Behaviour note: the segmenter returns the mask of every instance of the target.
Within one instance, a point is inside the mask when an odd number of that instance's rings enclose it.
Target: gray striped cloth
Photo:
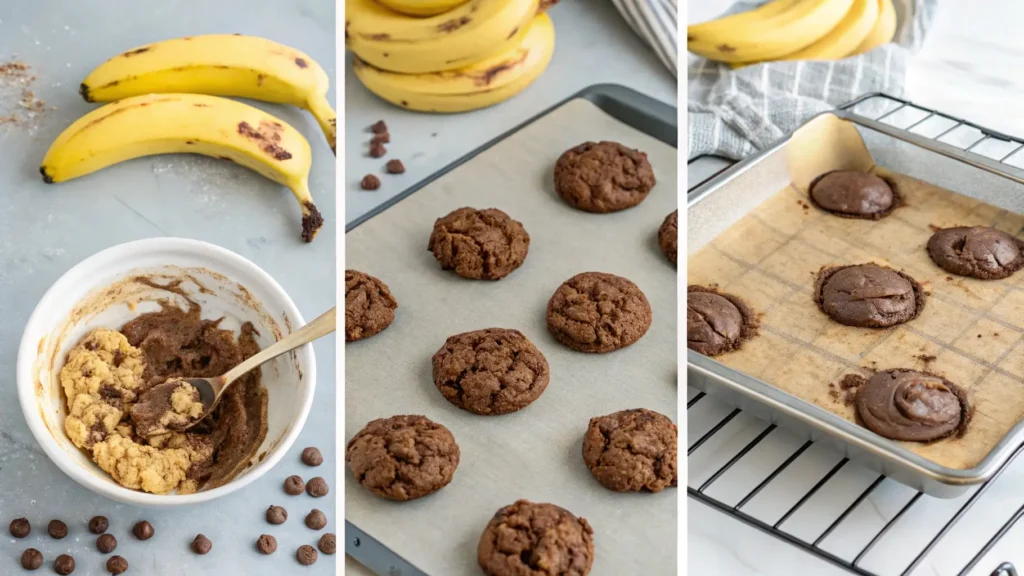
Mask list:
[[[713,154],[737,160],[769,146],[815,114],[831,109],[864,93],[879,91],[898,96],[902,93],[908,57],[921,46],[934,18],[938,0],[894,0],[899,22],[894,42],[857,56],[837,61],[793,61],[764,63],[733,70],[726,65],[709,61],[702,58],[690,64],[688,74],[688,157],[692,158],[704,154]],[[730,13],[752,9],[761,2],[742,2],[731,7]]]
[[[677,36],[678,27],[677,20],[677,0],[612,0],[613,4],[634,32],[646,42],[672,74],[677,76],[678,58],[679,54]]]

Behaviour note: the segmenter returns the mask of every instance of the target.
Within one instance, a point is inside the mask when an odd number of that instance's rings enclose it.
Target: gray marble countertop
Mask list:
[[[311,116],[297,109],[259,104],[305,133],[315,154],[309,186],[327,222],[313,245],[300,243],[298,211],[288,191],[234,164],[193,156],[150,157],[128,162],[75,181],[47,187],[39,177],[38,166],[51,141],[76,118],[95,107],[78,96],[78,84],[96,64],[131,47],[163,39],[207,33],[241,33],[264,36],[306,51],[335,77],[335,8],[333,0],[295,0],[288,2],[165,0],[161,2],[32,0],[0,3],[0,63],[16,58],[32,67],[35,95],[47,103],[47,111],[22,126],[0,126],[0,364],[0,518],[5,533],[0,539],[0,574],[20,574],[19,557],[26,547],[38,548],[46,557],[45,574],[58,554],[69,553],[76,558],[76,575],[107,574],[86,523],[95,514],[107,515],[119,544],[116,553],[128,559],[131,573],[161,576],[193,574],[334,574],[335,558],[323,555],[313,567],[304,568],[295,561],[295,549],[320,537],[301,523],[313,506],[329,514],[328,530],[338,532],[341,520],[334,517],[336,487],[335,464],[335,337],[325,338],[315,344],[319,375],[314,405],[300,437],[283,461],[261,479],[236,493],[201,506],[170,510],[147,510],[114,503],[77,485],[49,461],[28,430],[19,405],[14,379],[16,355],[23,327],[43,292],[72,265],[105,248],[135,239],[163,236],[189,237],[217,244],[248,258],[272,275],[292,297],[306,319],[313,319],[335,303],[335,159]],[[288,497],[282,490],[283,479],[292,474],[325,476],[333,492],[326,498]],[[30,537],[17,541],[6,533],[9,521],[24,515],[34,528]],[[270,504],[284,505],[292,516],[284,526],[268,526],[263,516]],[[303,447],[316,445],[324,452],[325,464],[313,470],[298,460]],[[278,538],[278,553],[268,557],[255,552],[255,540],[264,531]],[[144,543],[129,536],[132,524],[143,518],[155,525],[156,535]],[[53,517],[67,522],[71,531],[64,540],[49,539],[44,528]],[[206,556],[194,556],[188,545],[200,531],[213,541],[213,550]]]

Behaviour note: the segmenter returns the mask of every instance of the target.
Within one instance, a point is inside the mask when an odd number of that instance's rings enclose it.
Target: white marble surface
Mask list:
[[[1024,19],[1024,4],[1013,0],[944,0],[924,48],[911,62],[903,96],[912,101],[1014,136],[1024,136],[1024,115],[1019,109],[1024,93],[1024,36],[1007,23]],[[811,574],[825,576],[849,573],[689,499],[689,573],[694,576],[730,576]],[[957,575],[1023,502],[1024,492],[1019,487],[1024,476],[1024,458],[1017,460],[911,574],[915,576]],[[880,575],[900,574],[966,497],[949,502],[923,497],[857,565]],[[912,491],[886,480],[819,546],[843,558],[853,558],[879,529],[913,496]],[[831,522],[849,502],[877,477],[848,463],[820,492],[829,496],[813,499],[783,524],[785,531],[813,542]],[[808,486],[815,484],[838,460],[837,455],[813,449],[792,464],[792,472],[748,503],[743,510],[759,518],[774,522]],[[713,486],[709,493],[732,504],[802,444],[778,429]],[[690,486],[706,477],[764,428],[764,423],[740,416],[690,458]],[[1013,562],[1020,571],[1024,566],[1024,523],[1019,523],[967,573],[973,576],[987,576],[1003,561]],[[730,410],[705,398],[688,412],[688,441],[692,442]],[[691,1],[687,21],[698,23],[726,10],[730,0]],[[691,179],[704,168],[691,169]]]

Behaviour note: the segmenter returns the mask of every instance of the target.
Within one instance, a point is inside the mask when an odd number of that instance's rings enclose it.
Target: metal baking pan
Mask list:
[[[375,498],[353,482],[347,482],[345,552],[381,576],[477,574],[476,547],[480,532],[497,507],[519,498],[556,503],[585,518],[595,527],[596,555],[593,576],[629,573],[661,574],[661,564],[675,569],[676,492],[670,489],[658,494],[624,495],[609,492],[591,479],[579,453],[587,417],[646,404],[676,420],[676,273],[658,249],[655,236],[663,218],[677,206],[677,109],[617,85],[597,85],[577,93],[457,160],[347,227],[348,264],[384,280],[400,302],[394,325],[373,338],[347,346],[346,439],[370,419],[404,413],[422,414],[449,427],[462,447],[462,460],[451,485],[438,493],[416,501],[396,504]],[[507,326],[521,329],[548,356],[553,379],[542,397],[519,413],[490,418],[469,414],[448,404],[430,384],[429,357],[450,333],[505,323],[517,313],[520,318]],[[555,343],[544,327],[544,304],[558,284],[571,276],[566,270],[580,266],[633,276],[661,315],[644,338],[631,348],[602,357],[575,353]],[[642,205],[615,215],[589,215],[567,208],[550,189],[550,169],[567,140],[616,138],[647,151],[659,176],[656,188]],[[523,267],[499,283],[471,283],[439,270],[425,246],[433,219],[464,202],[503,208],[525,225],[532,238],[529,256]],[[665,540],[645,555],[636,539],[643,528],[624,529],[632,518],[658,528]],[[592,241],[569,252],[551,249],[555,245],[574,245],[571,238],[555,238],[573,232]],[[623,245],[638,246],[639,254],[620,249]],[[589,414],[596,402],[606,411]],[[609,233],[596,240],[596,226]],[[591,393],[567,397],[582,387]],[[620,383],[640,380],[629,388]]]
[[[977,465],[966,470],[939,465],[850,421],[692,350],[687,350],[687,373],[689,385],[760,418],[790,429],[805,439],[832,444],[847,457],[875,471],[925,493],[942,498],[953,498],[994,476],[1024,439],[1024,421],[1018,421]],[[1009,211],[1024,213],[1024,172],[1001,161],[955,147],[843,109],[825,113],[853,123],[874,160],[880,167],[938,185],[948,190],[983,201]],[[692,190],[687,197],[688,251],[692,254],[790,182],[786,148],[800,128],[761,153],[737,163]],[[981,129],[981,134],[999,139],[998,132]]]

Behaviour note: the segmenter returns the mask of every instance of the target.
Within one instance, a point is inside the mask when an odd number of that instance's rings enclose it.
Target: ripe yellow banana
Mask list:
[[[861,54],[888,43],[894,38],[897,27],[897,14],[892,0],[878,0],[879,8],[879,16],[874,26],[868,35],[854,51],[853,54]]]
[[[451,10],[456,7],[466,2],[468,0],[377,0],[382,4],[395,11],[408,15],[421,17],[437,15]]]
[[[772,8],[762,7],[761,17],[750,16],[728,25],[722,25],[721,20],[688,27],[688,50],[711,60],[736,63],[776,59],[793,53],[822,39],[842,21],[852,6],[855,0],[774,0],[772,4],[781,4]]]
[[[330,81],[325,71],[309,56],[297,50],[263,38],[239,35],[218,34],[188,37],[159,42],[135,48],[110,59],[91,72],[81,85],[81,95],[89,102],[108,102],[150,93],[190,93],[240,97],[293,105],[307,109],[315,116],[332,149],[336,146],[336,115],[326,97]]]
[[[266,112],[236,101],[212,96],[192,94],[151,94],[128,98],[100,107],[77,120],[54,141],[39,168],[45,182],[56,183],[86,175],[119,162],[150,155],[173,153],[195,153],[231,160],[289,188],[300,205],[302,213],[302,238],[311,242],[324,221],[316,207],[308,189],[308,175],[311,164],[311,152],[308,142],[297,130]]]
[[[491,55],[504,52],[519,44],[519,34],[538,12],[539,0],[472,0],[440,15],[423,18],[412,18],[392,11],[372,0],[346,0],[346,46],[361,60],[379,69],[408,74],[435,72],[463,68]]]
[[[856,0],[845,17],[836,27],[817,42],[782,58],[779,60],[834,60],[844,58],[851,55],[869,34],[878,19],[879,11],[878,0]]]
[[[519,45],[505,52],[492,56],[470,66],[450,71],[416,75],[398,74],[378,69],[358,59],[354,60],[354,73],[367,88],[382,98],[396,105],[413,110],[433,112],[460,112],[486,107],[506,100],[527,87],[544,71],[551,59],[555,43],[555,33],[552,21],[546,13],[537,14],[527,27]]]

